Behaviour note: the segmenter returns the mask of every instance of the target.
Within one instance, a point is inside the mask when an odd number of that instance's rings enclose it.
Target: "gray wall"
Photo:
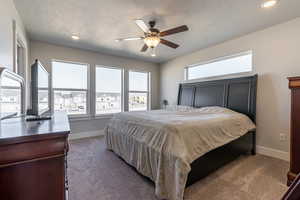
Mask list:
[[[28,49],[28,45],[26,33],[21,19],[15,7],[13,0],[1,0],[0,9],[1,16],[0,19],[0,65],[1,65],[12,70],[13,70],[14,64],[14,53],[16,42],[16,38],[18,37],[24,44],[26,49]],[[17,22],[16,23],[16,31],[14,31],[13,26],[13,21]],[[26,53],[26,60],[27,58],[27,51]]]
[[[289,138],[285,141],[280,141],[280,132],[289,135],[290,115],[290,92],[288,88],[287,76],[295,76],[300,74],[300,69],[299,65],[300,61],[300,18],[256,32],[230,41],[174,59],[165,63],[161,64],[161,100],[166,99],[172,104],[176,104],[178,88],[178,84],[184,80],[184,68],[188,65],[206,61],[216,58],[239,53],[244,51],[253,50],[253,61],[254,73],[258,73],[259,77],[258,82],[257,111],[257,139],[258,145],[289,152]]]
[[[103,54],[90,51],[83,50],[55,45],[50,44],[42,42],[34,41],[30,41],[30,62],[33,63],[36,58],[40,60],[43,64],[46,69],[51,73],[51,60],[54,59],[60,60],[77,62],[84,63],[88,63],[91,68],[97,65],[111,66],[122,67],[128,70],[129,69],[148,71],[151,72],[151,94],[152,92],[151,105],[152,109],[159,108],[159,98],[160,74],[159,66],[156,64],[126,58],[108,55]],[[102,130],[109,119],[109,117],[102,117],[104,118],[96,119],[71,121],[71,128],[73,133],[85,132],[96,131]]]

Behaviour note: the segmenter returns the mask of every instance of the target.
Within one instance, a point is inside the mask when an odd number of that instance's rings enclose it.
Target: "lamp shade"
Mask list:
[[[148,47],[153,48],[157,46],[160,42],[160,38],[156,36],[151,36],[144,38],[144,41],[145,43]]]

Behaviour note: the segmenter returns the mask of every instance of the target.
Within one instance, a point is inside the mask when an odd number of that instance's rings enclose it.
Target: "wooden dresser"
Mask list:
[[[26,122],[25,118],[20,118],[8,119],[0,122],[0,200],[63,200],[67,199],[66,157],[68,149],[68,136],[70,129],[68,118],[65,113],[54,113],[52,120]]]
[[[289,82],[289,87],[291,90],[291,126],[290,135],[291,133],[290,139],[291,137],[290,146],[290,169],[287,176],[288,178],[287,184],[290,185],[292,182],[300,172],[300,77],[290,77],[288,78]]]

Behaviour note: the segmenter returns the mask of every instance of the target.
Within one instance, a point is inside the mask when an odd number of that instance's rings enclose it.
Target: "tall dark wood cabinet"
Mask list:
[[[289,87],[291,90],[291,126],[290,135],[291,133],[290,139],[291,137],[290,146],[290,169],[287,176],[288,178],[287,184],[290,185],[296,177],[300,172],[300,77],[290,77],[288,78],[289,82]]]
[[[68,136],[70,129],[67,115],[63,113],[54,113],[52,120],[26,122],[25,118],[16,118],[4,120],[0,122],[0,200],[67,200],[67,194],[66,157],[68,149]]]

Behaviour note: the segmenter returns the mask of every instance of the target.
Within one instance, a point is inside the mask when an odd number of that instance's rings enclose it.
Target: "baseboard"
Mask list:
[[[84,132],[76,133],[72,133],[69,135],[69,139],[72,140],[87,138],[92,137],[100,136],[104,136],[104,130],[100,130],[98,131],[92,131]]]
[[[276,158],[290,162],[288,161],[290,161],[289,152],[286,152],[270,148],[262,146],[256,146],[256,150],[258,154],[264,155]]]

